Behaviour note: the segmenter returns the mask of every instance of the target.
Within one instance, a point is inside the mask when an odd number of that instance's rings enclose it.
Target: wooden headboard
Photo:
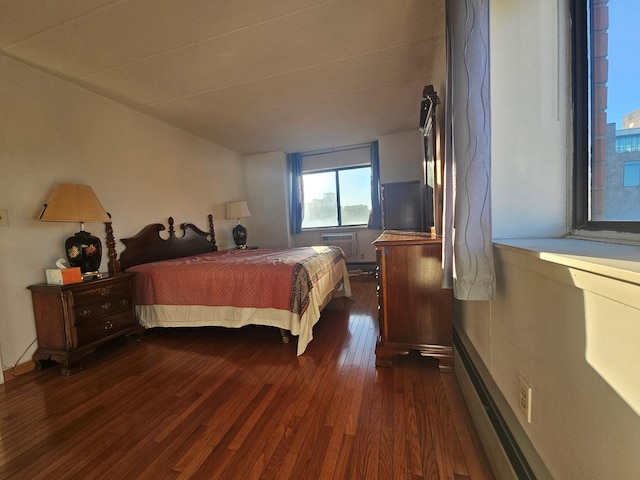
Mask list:
[[[132,266],[162,260],[177,258],[209,252],[217,251],[212,215],[208,215],[209,232],[205,232],[191,223],[182,223],[179,228],[184,232],[180,237],[176,236],[173,217],[169,217],[168,221],[169,227],[169,236],[165,239],[160,236],[160,232],[165,230],[165,225],[157,223],[149,225],[143,228],[139,233],[132,237],[121,239],[125,247],[118,260],[111,223],[106,223],[107,242],[109,257],[109,272],[113,274],[123,271]]]

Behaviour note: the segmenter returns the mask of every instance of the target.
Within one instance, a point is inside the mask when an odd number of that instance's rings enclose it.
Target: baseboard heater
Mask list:
[[[453,335],[453,342],[459,358],[465,369],[476,393],[502,446],[511,465],[519,480],[536,480],[536,477],[496,405],[489,391],[474,364],[464,344],[457,333],[454,328]]]

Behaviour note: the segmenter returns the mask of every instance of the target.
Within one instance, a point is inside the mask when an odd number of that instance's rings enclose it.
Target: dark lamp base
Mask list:
[[[102,248],[100,239],[85,231],[80,231],[73,236],[67,239],[65,243],[65,250],[70,267],[79,267],[84,275],[86,272],[98,272],[100,266],[102,255]]]
[[[243,226],[239,224],[233,229],[233,236],[235,244],[239,248],[246,248],[247,238],[247,229]]]

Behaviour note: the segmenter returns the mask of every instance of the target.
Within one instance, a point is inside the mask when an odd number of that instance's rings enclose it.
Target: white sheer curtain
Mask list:
[[[490,121],[489,48],[489,0],[447,0],[447,89],[445,157],[444,239],[443,252],[444,287],[453,288],[455,298],[463,300],[489,300],[495,298],[495,274],[492,251],[491,218]]]

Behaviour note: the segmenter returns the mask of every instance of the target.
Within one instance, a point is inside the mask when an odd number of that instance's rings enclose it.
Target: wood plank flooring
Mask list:
[[[440,373],[434,360],[417,356],[397,357],[392,368],[375,368],[374,350],[378,324],[374,279],[362,276],[352,280],[352,299],[334,299],[324,312],[305,354],[297,358],[295,339],[284,345],[276,329],[249,327],[237,330],[215,328],[158,330],[148,331],[141,343],[121,339],[105,345],[84,360],[84,370],[70,377],[59,376],[57,366],[21,376],[0,386],[0,478],[5,479],[331,479],[455,479],[487,480],[494,479],[452,373]]]

